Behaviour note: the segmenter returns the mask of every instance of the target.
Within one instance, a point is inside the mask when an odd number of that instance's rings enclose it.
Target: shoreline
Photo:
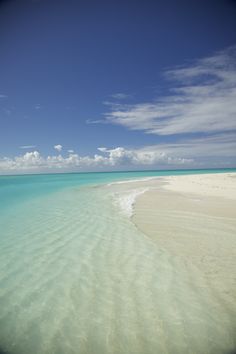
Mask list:
[[[174,193],[185,194],[189,196],[196,197],[199,202],[203,197],[212,198],[221,198],[233,200],[236,200],[236,172],[226,172],[224,173],[213,173],[184,175],[164,176],[159,176],[145,177],[137,179],[115,181],[104,185],[105,188],[112,188],[114,196],[119,196],[121,200],[123,196],[126,200],[129,195],[133,195],[135,190],[137,192],[135,198],[131,198],[133,204],[128,206],[133,208],[134,211],[137,198],[141,195],[149,191],[160,192],[164,190]],[[128,216],[132,217],[133,212]]]
[[[218,204],[218,212],[222,213],[222,203],[236,203],[222,198],[206,198],[166,190],[167,178],[153,179],[108,185],[99,183],[83,185],[66,184],[59,191],[33,196],[27,188],[30,198],[17,206],[0,219],[2,231],[0,264],[1,278],[1,318],[0,347],[7,352],[17,349],[19,353],[36,353],[68,352],[68,348],[79,348],[82,353],[120,353],[217,354],[231,353],[235,351],[236,312],[234,296],[233,263],[232,255],[235,237],[233,219],[227,214],[219,217],[214,213]],[[142,233],[141,226],[135,227],[133,219],[138,217],[139,224],[143,217],[145,233],[148,225],[150,235]],[[206,258],[200,259],[199,254],[204,251],[207,240]],[[200,206],[198,211],[190,209],[191,204]],[[181,220],[180,231],[176,233],[179,220]],[[194,218],[197,211],[202,221]],[[134,216],[129,214],[134,206]],[[120,198],[118,205],[113,204]],[[208,205],[208,214],[204,211]]]
[[[213,318],[217,313],[228,336],[225,340],[226,348],[231,341],[231,348],[236,349],[236,343],[234,335],[236,330],[236,302],[235,298],[236,286],[236,278],[235,274],[236,262],[236,173],[226,173],[224,174],[210,174],[179,176],[158,177],[154,179],[114,185],[112,187],[117,195],[124,198],[136,189],[136,198],[130,200],[133,211],[131,216],[127,214],[134,225],[153,243],[153,247],[167,254],[172,261],[180,266],[181,272],[177,277],[185,277],[188,291],[182,295],[187,298],[189,294],[193,294],[206,313],[210,307],[214,310]],[[146,189],[142,194],[137,192]]]
[[[133,205],[133,214],[131,219],[135,226],[159,246],[163,247],[174,256],[176,256],[192,263],[196,263],[199,268],[203,257],[211,257],[215,262],[221,258],[223,252],[227,253],[223,256],[231,259],[234,265],[232,254],[234,254],[236,260],[236,238],[234,234],[236,235],[236,175],[228,174],[223,175],[210,175],[172,176],[158,179],[149,184],[149,189],[143,195],[138,195]],[[220,238],[219,234],[220,230],[229,237]]]
[[[198,334],[202,331],[201,327],[205,325],[210,334],[212,344],[208,343],[202,332],[201,339],[204,343],[204,352],[226,353],[235,350],[236,346],[235,334],[236,330],[236,278],[235,274],[236,260],[236,173],[226,173],[222,174],[207,174],[158,177],[152,180],[134,181],[130,183],[120,183],[107,186],[113,194],[115,200],[122,198],[127,200],[136,190],[136,198],[129,200],[129,207],[133,208],[132,216],[125,212],[127,205],[119,205],[121,212],[127,216],[136,228],[152,245],[159,255],[165,255],[167,268],[171,265],[172,272],[171,281],[166,294],[177,301],[176,311],[188,311],[187,325],[190,329],[194,325]],[[189,341],[193,339],[194,335],[191,331]],[[183,321],[183,313],[180,320]]]
[[[157,247],[169,253],[170,257],[181,263],[185,271],[189,274],[190,282],[190,287],[195,292],[196,287],[201,288],[201,295],[216,307],[220,318],[226,318],[233,332],[236,328],[236,302],[235,298],[236,284],[235,270],[236,264],[236,174],[219,175],[183,176],[165,178],[144,194],[138,197],[134,205],[134,210],[132,221]]]
[[[193,264],[203,273],[207,273],[207,269],[211,264],[211,272],[215,273],[213,265],[218,268],[217,272],[225,274],[232,272],[236,269],[236,250],[236,220],[236,173],[191,175],[156,177],[147,178],[136,180],[115,182],[106,186],[112,189],[115,202],[123,214],[130,218],[131,222],[158,247],[160,247],[182,261]],[[221,238],[220,232],[227,236]],[[235,288],[236,292],[236,279],[234,279]],[[227,260],[223,263],[222,259]]]

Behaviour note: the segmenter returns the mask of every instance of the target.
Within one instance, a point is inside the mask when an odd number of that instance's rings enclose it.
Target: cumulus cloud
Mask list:
[[[172,84],[172,88],[167,96],[163,97],[159,97],[149,102],[142,102],[135,104],[113,104],[109,105],[110,111],[105,114],[105,119],[93,123],[99,123],[104,122],[121,125],[131,130],[140,130],[149,133],[159,135],[168,135],[188,133],[214,133],[231,131],[236,128],[236,61],[236,46],[229,48],[210,57],[195,61],[190,65],[166,71],[164,75],[167,80],[171,80]]]
[[[172,168],[225,167],[232,167],[236,165],[236,159],[235,155],[236,147],[236,141],[234,133],[223,133],[212,136],[190,139],[183,139],[173,143],[165,143],[137,148],[127,148],[119,146],[114,148],[100,147],[98,149],[99,153],[89,156],[81,156],[76,153],[69,153],[66,157],[59,154],[55,155],[43,156],[37,151],[26,152],[25,154],[11,158],[5,157],[0,160],[0,174],[11,173],[73,171],[108,170],[153,168],[163,168],[168,169]]]
[[[70,149],[66,151],[70,152],[68,153],[74,153],[74,150]]]
[[[32,172],[56,171],[60,170],[67,171],[78,169],[79,170],[84,169],[84,170],[92,168],[97,169],[133,166],[152,165],[156,163],[167,164],[173,163],[178,164],[188,163],[192,160],[177,158],[168,156],[162,151],[160,151],[154,147],[149,149],[129,150],[122,147],[115,147],[117,148],[110,149],[104,148],[103,151],[105,155],[96,154],[92,156],[82,156],[70,153],[66,158],[61,155],[56,155],[44,157],[37,151],[28,152],[23,155],[10,158],[5,157],[0,160],[0,173]]]
[[[59,153],[62,149],[62,145],[58,144],[59,145],[54,145],[54,149],[58,151]]]
[[[39,171],[40,171],[40,169],[43,165],[44,159],[39,155],[41,154],[37,151],[32,151],[34,152],[27,152],[23,155],[14,157],[15,158],[9,158],[5,157],[2,159],[0,159],[0,172],[3,173],[14,173],[28,171],[32,170]]]

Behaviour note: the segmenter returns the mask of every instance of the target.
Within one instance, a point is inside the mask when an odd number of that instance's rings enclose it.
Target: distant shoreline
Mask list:
[[[32,176],[51,175],[59,175],[90,174],[97,174],[124,173],[144,173],[153,172],[163,174],[161,173],[170,172],[176,172],[177,174],[182,171],[185,172],[189,172],[194,171],[192,172],[201,171],[213,171],[209,173],[219,173],[236,172],[236,167],[232,167],[234,168],[204,168],[182,169],[164,169],[156,170],[158,169],[130,170],[123,170],[101,171],[82,171],[60,172],[40,172],[36,173],[32,172],[33,173],[26,172],[28,173],[6,174],[1,174],[0,172],[0,179],[1,177],[28,176]]]

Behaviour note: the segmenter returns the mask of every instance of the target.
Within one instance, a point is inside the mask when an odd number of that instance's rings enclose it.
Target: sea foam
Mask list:
[[[107,186],[110,186],[117,185],[130,183],[143,182],[151,180],[158,178],[156,176],[154,177],[144,177],[140,179],[141,178],[137,179],[131,179],[118,181],[112,182],[107,184]]]
[[[150,189],[148,188],[140,188],[136,189],[130,190],[124,193],[114,193],[115,203],[115,204],[119,206],[119,207],[126,216],[131,217],[132,217],[133,213],[133,208],[136,198],[140,195],[148,191]]]

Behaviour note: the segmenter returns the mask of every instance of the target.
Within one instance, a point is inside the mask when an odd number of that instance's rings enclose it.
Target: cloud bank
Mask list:
[[[81,156],[75,153],[71,153],[67,156],[57,155],[50,155],[44,158],[38,151],[28,152],[23,155],[17,156],[13,158],[9,158],[5,157],[0,160],[0,173],[4,174],[8,173],[35,172],[50,172],[64,171],[104,169],[110,169],[122,167],[143,166],[148,166],[158,163],[166,165],[171,163],[180,164],[188,163],[188,159],[177,158],[168,156],[162,151],[150,149],[129,150],[122,147],[117,147],[113,149],[101,148],[98,149],[104,154],[95,154],[92,156]]]
[[[61,152],[62,148],[62,145],[58,144],[59,145],[54,145],[54,149],[58,151],[59,152]]]
[[[37,151],[33,151],[11,158],[6,157],[0,158],[0,174],[28,173],[51,172],[85,171],[141,169],[150,169],[193,168],[220,167],[232,167],[236,165],[236,156],[235,158],[236,144],[235,135],[232,133],[228,134],[223,134],[206,138],[190,139],[181,140],[176,143],[166,143],[138,148],[131,148],[117,147],[113,148],[99,147],[97,153],[91,156],[82,156],[76,153],[70,153],[65,156],[59,154],[55,155],[43,156]]]

